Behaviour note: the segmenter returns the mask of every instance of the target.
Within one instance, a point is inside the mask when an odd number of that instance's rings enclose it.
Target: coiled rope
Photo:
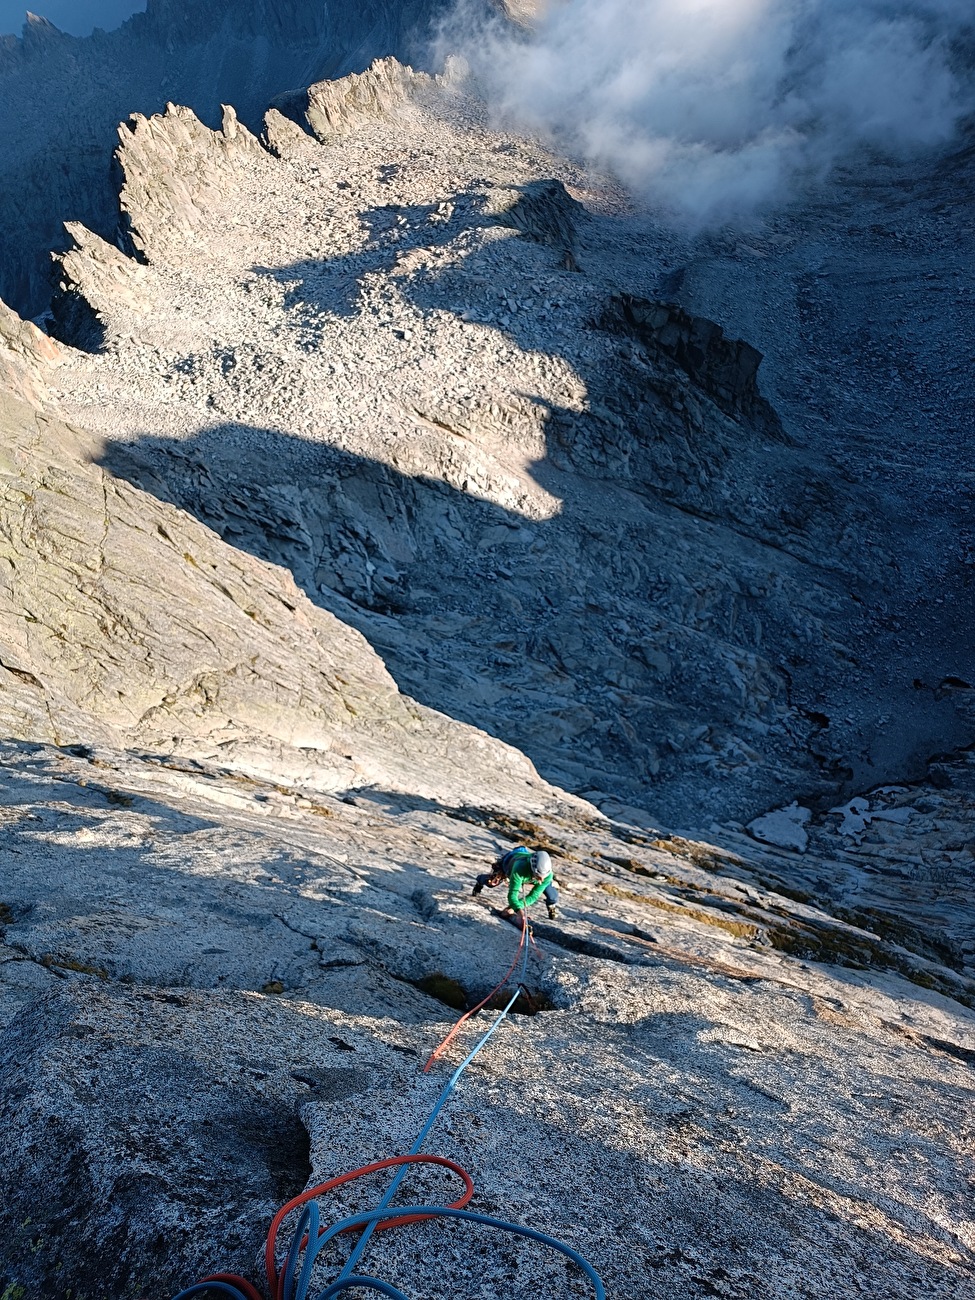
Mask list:
[[[328,1300],[356,1286],[399,1300],[410,1300],[403,1292],[388,1282],[355,1271],[373,1233],[427,1220],[453,1219],[495,1228],[542,1244],[568,1258],[590,1279],[597,1300],[605,1300],[604,1285],[592,1265],[578,1252],[545,1233],[464,1209],[475,1193],[472,1178],[462,1167],[444,1157],[421,1154],[421,1149],[463,1073],[495,1033],[522,994],[532,938],[525,914],[521,913],[522,927],[517,953],[503,980],[476,1006],[462,1016],[430,1056],[424,1068],[425,1074],[448,1047],[467,1020],[489,1003],[507,985],[520,962],[518,985],[494,1022],[452,1074],[408,1154],[368,1164],[307,1190],[286,1203],[273,1218],[265,1244],[264,1262],[270,1300],[309,1300],[316,1257],[329,1242],[343,1233],[359,1232],[358,1239],[338,1277],[316,1299]],[[340,1186],[386,1168],[397,1170],[382,1200],[374,1210],[353,1214],[328,1227],[322,1227],[318,1198]],[[465,1187],[461,1196],[449,1205],[425,1205],[390,1208],[392,1199],[411,1166],[418,1164],[442,1166],[457,1174]],[[224,1294],[235,1300],[266,1300],[252,1283],[232,1273],[212,1274],[180,1292],[173,1300],[185,1300],[207,1293]],[[276,1243],[279,1231],[287,1215],[303,1206],[280,1272],[277,1267]]]

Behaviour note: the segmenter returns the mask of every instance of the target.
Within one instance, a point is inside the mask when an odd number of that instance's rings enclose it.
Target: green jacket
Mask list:
[[[551,872],[542,880],[537,880],[531,873],[531,851],[525,848],[517,848],[511,852],[508,876],[508,905],[517,912],[531,906],[541,898],[546,888],[552,884],[554,877]],[[522,897],[522,891],[527,884],[530,888],[528,894]]]

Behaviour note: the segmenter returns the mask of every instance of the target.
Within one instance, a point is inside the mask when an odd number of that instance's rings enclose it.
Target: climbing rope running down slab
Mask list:
[[[422,1154],[421,1149],[462,1075],[498,1029],[523,991],[532,939],[525,914],[516,956],[501,982],[477,1006],[466,1012],[432,1053],[424,1069],[425,1074],[458,1034],[464,1024],[505,988],[518,968],[517,984],[497,1018],[451,1075],[409,1152],[356,1169],[303,1192],[281,1208],[272,1220],[264,1250],[267,1297],[248,1281],[234,1274],[213,1274],[180,1292],[174,1300],[209,1294],[230,1296],[234,1300],[311,1300],[315,1260],[333,1238],[345,1233],[358,1233],[358,1238],[337,1279],[316,1294],[315,1300],[329,1300],[356,1286],[399,1300],[411,1299],[391,1283],[355,1271],[373,1233],[439,1218],[482,1225],[540,1243],[571,1260],[591,1282],[596,1300],[605,1300],[605,1287],[592,1265],[575,1250],[544,1233],[465,1209],[474,1195],[474,1182],[463,1168],[444,1157]],[[318,1200],[332,1190],[386,1168],[397,1171],[377,1208],[349,1216],[323,1228]],[[444,1167],[457,1175],[464,1187],[460,1197],[448,1205],[418,1205],[390,1207],[392,1200],[411,1167],[418,1164]],[[301,1209],[283,1264],[278,1268],[277,1238],[287,1215]]]

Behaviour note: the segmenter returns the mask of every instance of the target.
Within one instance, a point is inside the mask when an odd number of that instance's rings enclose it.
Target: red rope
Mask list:
[[[275,1249],[278,1232],[287,1215],[308,1201],[340,1186],[381,1170],[409,1164],[424,1163],[446,1167],[459,1176],[464,1184],[462,1197],[450,1204],[449,1209],[463,1209],[473,1197],[474,1187],[471,1177],[461,1166],[444,1157],[420,1154],[413,1154],[382,1160],[338,1176],[303,1192],[285,1204],[277,1213],[271,1223],[265,1244],[264,1263],[271,1300],[283,1300],[284,1269],[278,1275],[275,1263]],[[462,1016],[431,1054],[424,1068],[424,1074],[446,1049],[463,1025],[507,985],[522,956],[527,938],[539,952],[523,911],[521,917],[522,926],[519,944],[513,961],[501,982],[477,1005]],[[250,1300],[263,1300],[258,1290],[244,1278],[230,1273],[208,1275],[204,1280],[232,1284]],[[430,1219],[433,1215],[411,1214],[376,1223],[375,1231],[382,1231]],[[301,1245],[302,1250],[307,1246],[307,1235]],[[361,1231],[357,1226],[343,1231]],[[320,1228],[320,1236],[328,1228]]]
[[[474,1191],[473,1181],[467,1171],[448,1158],[432,1155],[416,1154],[384,1159],[336,1177],[301,1193],[283,1206],[272,1220],[265,1245],[265,1267],[270,1297],[274,1300],[283,1300],[284,1268],[278,1275],[275,1263],[275,1249],[278,1232],[287,1215],[308,1201],[337,1187],[381,1170],[402,1165],[422,1163],[443,1166],[456,1173],[465,1185],[462,1197],[449,1205],[450,1209],[463,1209],[471,1201]],[[219,1273],[203,1278],[202,1282],[223,1282],[234,1286],[250,1300],[264,1300],[259,1291],[245,1279],[232,1273]],[[375,1231],[381,1231],[431,1219],[433,1215],[414,1214],[400,1216],[375,1224]],[[359,1227],[350,1227],[343,1231],[350,1232],[360,1231]],[[301,1244],[302,1251],[307,1245],[307,1234]],[[327,1231],[327,1227],[321,1227],[319,1235]]]
[[[473,1197],[474,1187],[471,1177],[462,1167],[445,1157],[417,1154],[394,1157],[376,1162],[336,1177],[301,1193],[283,1206],[272,1220],[265,1246],[265,1267],[272,1300],[283,1300],[282,1294],[284,1271],[277,1275],[275,1263],[275,1248],[277,1235],[283,1221],[290,1212],[308,1201],[337,1187],[383,1169],[409,1164],[423,1163],[443,1166],[458,1174],[464,1184],[464,1194],[450,1205],[450,1209],[463,1209]],[[375,1230],[380,1231],[430,1219],[432,1215],[404,1215],[376,1224]],[[361,1231],[356,1226],[344,1231]],[[307,1238],[302,1244],[302,1249],[307,1243]],[[319,1235],[328,1229],[322,1228]],[[261,1300],[260,1296],[255,1296],[255,1300]]]
[[[525,944],[526,935],[531,935],[524,912],[521,912],[522,928],[520,942],[513,961],[501,982],[480,1002],[474,1007],[462,1015],[447,1035],[433,1051],[424,1066],[424,1073],[428,1073],[432,1065],[442,1054],[455,1037],[465,1022],[480,1010],[501,990],[505,987],[518,964]]]

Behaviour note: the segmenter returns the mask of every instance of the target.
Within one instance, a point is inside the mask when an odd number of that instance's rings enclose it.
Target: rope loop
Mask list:
[[[424,1067],[424,1075],[452,1042],[465,1023],[507,986],[520,962],[521,967],[513,993],[491,1026],[451,1075],[408,1154],[377,1161],[310,1188],[288,1201],[273,1218],[264,1247],[264,1264],[270,1300],[309,1300],[315,1261],[327,1243],[343,1234],[358,1233],[357,1240],[338,1277],[319,1294],[316,1300],[330,1300],[355,1286],[398,1300],[410,1299],[393,1284],[354,1271],[372,1233],[431,1220],[457,1220],[486,1226],[541,1243],[571,1260],[591,1282],[597,1300],[605,1300],[605,1289],[594,1267],[578,1252],[547,1234],[465,1209],[474,1195],[474,1182],[466,1170],[446,1157],[422,1154],[420,1150],[463,1073],[495,1033],[521,995],[532,1000],[524,980],[531,949],[541,956],[523,911],[520,940],[514,960],[500,983],[475,1007],[463,1014],[430,1056]],[[341,1186],[388,1168],[397,1171],[377,1209],[348,1216],[330,1226],[322,1227],[318,1198]],[[410,1167],[420,1164],[441,1166],[458,1175],[463,1184],[462,1196],[448,1205],[425,1205],[390,1208],[391,1202]],[[186,1300],[208,1292],[228,1295],[233,1300],[265,1300],[252,1283],[232,1273],[213,1274],[179,1293],[173,1300]],[[297,1210],[301,1210],[280,1271],[276,1259],[277,1238],[286,1217]]]

